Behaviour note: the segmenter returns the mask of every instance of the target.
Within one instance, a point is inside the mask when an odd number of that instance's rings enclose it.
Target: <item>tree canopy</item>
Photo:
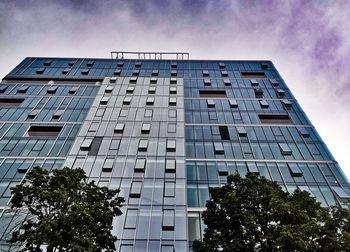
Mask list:
[[[22,183],[11,189],[13,196],[11,200],[11,208],[18,208],[27,210],[28,215],[24,222],[12,233],[9,243],[23,243],[23,251],[41,251],[44,246],[47,251],[93,251],[114,251],[117,238],[111,234],[113,218],[122,214],[120,209],[121,205],[125,200],[121,197],[115,197],[119,190],[112,190],[106,187],[99,187],[93,182],[88,182],[84,170],[80,168],[76,169],[71,169],[66,167],[62,169],[56,169],[50,172],[40,167],[36,167],[26,175],[26,179]]]
[[[324,251],[349,251],[350,245],[350,211],[337,206],[328,208],[324,207],[306,192],[298,189],[292,194],[286,192],[275,182],[251,173],[247,174],[246,179],[237,174],[228,176],[228,183],[222,187],[210,188],[211,199],[206,202],[206,209],[203,213],[203,219],[206,226],[203,241],[194,241],[192,248],[194,252],[225,251]]]

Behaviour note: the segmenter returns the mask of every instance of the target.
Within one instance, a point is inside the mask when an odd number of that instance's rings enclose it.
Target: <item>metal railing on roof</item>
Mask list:
[[[112,51],[111,54],[111,58],[114,59],[135,59],[144,60],[142,59],[149,60],[166,60],[164,59],[173,60],[189,60],[189,53],[179,52],[127,52],[122,52]]]

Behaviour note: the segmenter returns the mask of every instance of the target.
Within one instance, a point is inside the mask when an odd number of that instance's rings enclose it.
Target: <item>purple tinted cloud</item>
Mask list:
[[[103,1],[89,0],[62,0],[58,1],[40,0],[0,0],[0,75],[4,76],[26,56],[109,57],[110,50],[181,51],[190,51],[191,58],[232,59],[271,59],[274,63],[322,136],[344,168],[350,165],[347,152],[350,148],[350,135],[346,125],[350,125],[350,113],[347,109],[350,105],[350,79],[348,68],[350,64],[350,11],[348,0],[288,0],[219,0],[148,0],[107,0]]]

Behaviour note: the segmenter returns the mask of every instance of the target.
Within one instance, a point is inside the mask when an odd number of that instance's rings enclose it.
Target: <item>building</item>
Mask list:
[[[262,61],[190,60],[183,54],[169,55],[175,59],[159,59],[163,54],[148,55],[150,59],[126,59],[127,54],[110,59],[56,58],[26,58],[5,77],[0,85],[0,244],[2,250],[16,250],[5,243],[7,233],[22,217],[8,207],[11,187],[21,182],[30,168],[37,165],[50,169],[66,166],[84,168],[90,179],[102,185],[121,189],[121,195],[126,199],[123,216],[116,218],[113,231],[120,239],[117,243],[118,251],[187,251],[193,240],[200,238],[204,229],[200,217],[209,196],[208,187],[225,184],[227,175],[237,171],[244,176],[248,171],[258,173],[278,182],[285,190],[292,191],[298,187],[307,191],[325,206],[337,204],[348,206],[350,191],[348,180],[271,62]],[[137,57],[146,58],[146,54],[138,53]]]

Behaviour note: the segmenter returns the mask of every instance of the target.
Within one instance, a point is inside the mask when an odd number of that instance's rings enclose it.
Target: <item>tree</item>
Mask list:
[[[228,176],[227,184],[219,188],[210,188],[211,199],[206,202],[206,209],[203,213],[203,219],[206,227],[203,241],[194,241],[192,249],[196,252],[223,251],[324,251],[348,251],[350,247],[350,211],[339,207],[325,208],[305,191],[296,190],[292,195],[285,191],[275,182],[251,173],[247,174],[246,179],[237,174]]]
[[[99,187],[93,182],[88,182],[84,170],[80,168],[76,169],[71,169],[66,167],[62,169],[56,169],[51,172],[39,167],[35,167],[28,174],[23,182],[15,187],[11,188],[13,196],[11,200],[11,208],[25,208],[28,212],[28,216],[12,234],[11,239],[7,242],[14,243],[24,243],[23,251],[41,251],[44,245],[47,251],[111,251],[115,251],[115,242],[118,238],[111,234],[112,224],[113,217],[123,214],[119,208],[124,201],[123,197],[115,197],[119,190],[112,190],[105,187]]]

